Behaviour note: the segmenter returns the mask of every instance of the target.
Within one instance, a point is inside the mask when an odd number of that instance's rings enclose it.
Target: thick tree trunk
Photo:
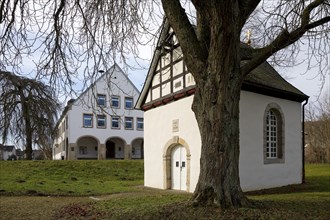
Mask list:
[[[235,207],[248,206],[249,202],[243,193],[240,186],[239,173],[239,110],[240,88],[230,84],[226,86],[228,90],[224,89],[215,90],[211,84],[205,85],[203,89],[198,88],[195,94],[193,107],[200,130],[202,142],[200,166],[200,173],[199,180],[193,198],[195,202],[203,205],[208,204],[217,204],[224,208]]]
[[[205,72],[200,74],[206,76],[196,80],[196,90],[192,108],[195,114],[199,127],[202,141],[200,167],[200,174],[197,186],[193,196],[194,201],[199,204],[217,204],[223,208],[234,207],[248,206],[250,202],[241,190],[239,176],[239,105],[241,86],[244,78],[240,72],[240,31],[237,27],[238,16],[233,9],[231,15],[226,14],[225,9],[222,13],[218,14],[220,10],[214,10],[211,14],[210,42],[209,53]],[[235,5],[228,3],[234,9]]]

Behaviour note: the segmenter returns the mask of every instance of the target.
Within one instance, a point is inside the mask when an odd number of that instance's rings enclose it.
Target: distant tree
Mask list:
[[[84,73],[85,80],[94,78],[99,67],[115,61],[118,57],[124,60],[138,54],[140,41],[144,42],[141,35],[150,32],[150,22],[161,8],[178,38],[182,51],[185,64],[194,77],[196,84],[196,90],[192,107],[200,130],[201,140],[200,176],[193,197],[196,204],[217,204],[224,208],[247,206],[251,204],[240,188],[239,169],[239,103],[242,83],[252,70],[275,55],[277,63],[288,58],[292,61],[300,51],[301,40],[307,47],[307,56],[317,58],[320,75],[329,73],[329,48],[330,0],[220,0],[196,0],[186,1],[174,0],[148,1],[144,0],[104,1],[98,0],[92,1],[38,0],[16,1],[4,0],[0,6],[0,38],[0,69],[9,66],[19,68],[23,54],[34,55],[36,50],[42,54],[37,66],[38,77],[45,76],[54,81],[54,85],[72,85],[72,79],[82,65],[86,66]],[[254,34],[251,46],[241,47],[241,41],[246,40],[245,31],[251,28]],[[194,13],[190,13],[184,6],[185,1],[191,3]],[[36,35],[31,38],[31,32]]]
[[[48,86],[39,81],[34,80],[19,76],[9,72],[0,71],[0,119],[0,129],[3,143],[10,137],[13,137],[16,141],[25,145],[26,159],[31,160],[32,158],[32,147],[34,144],[43,145],[45,139],[48,139],[52,133],[55,123],[57,111],[59,109],[59,105],[54,96],[53,90]]]
[[[330,163],[330,94],[327,90],[318,102],[311,104],[307,110],[306,117],[307,120],[305,124],[306,145],[305,150],[306,162],[313,163]]]

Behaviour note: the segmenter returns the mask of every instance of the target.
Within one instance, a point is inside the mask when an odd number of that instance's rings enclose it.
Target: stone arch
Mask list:
[[[136,139],[132,140],[131,145],[132,151],[131,149],[132,153],[131,155],[133,156],[130,158],[135,159],[143,159],[144,157],[144,139],[142,138],[134,138]]]
[[[178,136],[175,136],[167,142],[164,147],[163,152],[163,181],[164,189],[171,189],[172,180],[171,173],[171,153],[174,147],[180,145],[184,147],[186,151],[187,170],[186,183],[186,189],[189,193],[190,189],[190,164],[191,156],[189,146],[184,139],[183,139]]]
[[[124,159],[125,157],[125,153],[126,141],[121,137],[117,136],[113,136],[113,137],[108,138],[105,143],[105,153],[106,159]]]
[[[79,159],[98,159],[98,152],[100,144],[100,143],[99,139],[95,137],[90,135],[85,135],[87,136],[82,136],[77,139],[76,144],[77,148],[76,149],[76,158]]]

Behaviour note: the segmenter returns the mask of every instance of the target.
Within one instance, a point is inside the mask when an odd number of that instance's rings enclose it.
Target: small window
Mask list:
[[[97,94],[97,104],[98,106],[105,107],[106,105],[106,95],[102,94]]]
[[[68,116],[64,117],[66,118],[65,122],[65,126],[67,130],[68,128]]]
[[[133,109],[133,98],[129,97],[125,97],[125,109]]]
[[[100,128],[106,128],[106,116],[104,115],[97,115],[97,127]]]
[[[125,129],[133,129],[133,118],[131,117],[125,117]]]
[[[115,129],[120,129],[120,117],[116,116],[112,116],[111,119],[111,127]]]
[[[137,118],[137,130],[144,130],[144,119],[142,118]]]
[[[86,155],[87,153],[87,146],[80,146],[79,149],[79,154],[82,155]]]
[[[275,103],[272,103],[267,106],[264,117],[264,164],[280,163],[284,163],[284,116],[281,110],[280,106]]]
[[[83,127],[93,127],[93,115],[91,114],[83,114]]]
[[[111,99],[111,107],[116,108],[120,108],[120,97],[118,96],[112,96]]]

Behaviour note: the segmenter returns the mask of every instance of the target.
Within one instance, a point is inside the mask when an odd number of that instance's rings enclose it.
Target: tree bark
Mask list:
[[[240,89],[237,89],[237,85],[233,86],[236,82],[231,82],[225,86],[229,89],[214,89],[213,84],[207,84],[202,88],[198,87],[194,97],[193,108],[199,127],[202,141],[200,167],[200,176],[193,197],[194,202],[204,205],[211,204],[217,204],[223,208],[249,206],[249,202],[243,193],[240,186],[239,173],[239,109]]]
[[[210,35],[211,37],[208,58],[204,72],[198,74],[206,76],[196,80],[196,90],[192,108],[196,117],[200,131],[202,144],[201,149],[200,174],[198,182],[192,199],[198,204],[217,204],[223,208],[249,206],[250,202],[243,193],[240,186],[239,173],[239,106],[241,86],[245,75],[240,73],[240,35],[238,9],[234,10],[237,6],[229,4],[232,8],[232,14],[228,14],[225,10],[215,9],[210,11],[211,22]]]

